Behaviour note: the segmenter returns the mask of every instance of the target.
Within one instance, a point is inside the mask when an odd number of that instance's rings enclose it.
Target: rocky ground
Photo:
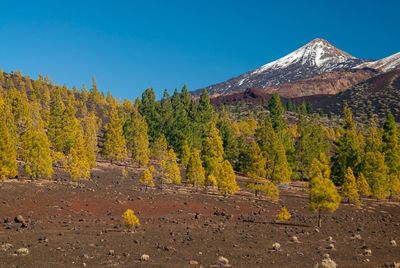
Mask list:
[[[74,184],[64,181],[62,172],[57,172],[57,182],[16,180],[0,183],[0,267],[226,267],[316,267],[335,267],[334,262],[339,267],[400,267],[400,204],[363,199],[363,207],[359,209],[344,203],[335,214],[324,215],[322,228],[316,228],[316,215],[309,211],[306,187],[295,183],[281,191],[281,204],[258,199],[244,191],[232,197],[223,197],[212,193],[196,192],[186,187],[169,188],[164,190],[154,189],[145,192],[138,186],[138,169],[131,169],[128,178],[122,178],[121,167],[100,163],[94,173],[94,181]],[[122,225],[121,215],[128,208],[134,209],[140,219],[141,227],[129,231]],[[275,222],[275,218],[283,202],[292,214],[291,222],[286,223]],[[240,178],[241,184],[245,178]]]

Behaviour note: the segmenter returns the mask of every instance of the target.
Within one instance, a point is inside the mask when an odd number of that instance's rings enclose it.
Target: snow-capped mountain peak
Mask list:
[[[349,54],[343,51],[338,49],[327,41],[320,38],[316,38],[310,42],[300,48],[285,56],[277,60],[262,66],[253,72],[255,74],[263,72],[269,69],[274,69],[285,68],[293,64],[299,63],[303,65],[314,66],[326,70],[332,69],[338,65],[347,61],[355,58]]]
[[[222,94],[232,92],[244,91],[248,88],[263,88],[297,81],[305,79],[327,72],[346,69],[350,69],[364,62],[363,60],[356,58],[337,48],[327,41],[320,38],[316,38],[302,47],[279,59],[236,77],[230,79],[224,82],[213,85],[205,88],[212,94]],[[200,92],[201,89],[196,92]]]

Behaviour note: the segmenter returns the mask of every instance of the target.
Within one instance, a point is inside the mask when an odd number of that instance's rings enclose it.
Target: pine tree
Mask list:
[[[396,186],[398,185],[400,178],[400,143],[398,130],[393,114],[389,113],[384,124],[383,129],[383,153],[385,157],[385,162],[388,168],[389,168],[388,173],[389,186],[390,196],[396,196],[400,195],[399,189]]]
[[[365,152],[362,164],[362,171],[368,183],[372,193],[376,197],[382,199],[387,197],[390,185],[388,178],[388,174],[389,170],[385,162],[385,157],[382,151],[383,147],[382,138],[382,132],[378,129],[375,117],[372,117],[369,128],[367,134],[365,145]]]
[[[239,150],[238,136],[236,135],[235,131],[232,127],[233,122],[232,122],[226,109],[223,109],[219,118],[218,124],[218,128],[221,134],[222,142],[223,140],[224,155],[224,159],[226,159],[230,161],[233,166],[235,166],[238,164]]]
[[[15,177],[17,174],[16,150],[15,143],[16,143],[12,134],[10,134],[9,129],[7,125],[7,117],[5,104],[1,97],[0,98],[0,157],[0,179],[3,180],[9,178]]]
[[[159,126],[160,118],[159,120],[160,115],[158,112],[158,108],[159,104],[157,103],[155,93],[153,89],[151,88],[147,88],[142,95],[142,99],[140,107],[140,112],[146,120],[148,128],[149,141],[152,143],[158,137],[160,133],[159,128],[160,130],[160,124]]]
[[[23,152],[22,154],[22,158],[24,162],[24,170],[27,175],[32,179],[43,178],[51,178],[53,173],[51,152],[50,148],[50,144],[47,136],[44,131],[40,129],[36,130],[31,128],[26,131],[21,137],[21,144]]]
[[[361,174],[357,177],[357,188],[360,194],[364,195],[365,196],[370,196],[371,194],[370,188],[368,183],[363,173],[359,173]]]
[[[71,138],[72,144],[71,142],[71,147],[68,154],[66,158],[65,168],[67,172],[71,177],[72,181],[76,181],[82,179],[90,179],[90,165],[89,161],[87,157],[87,152],[83,135],[83,129],[78,120],[75,117],[73,125],[75,125],[75,131],[71,134],[73,138]]]
[[[267,161],[266,168],[267,174],[267,178],[271,178],[273,182],[280,183],[284,183],[290,181],[291,171],[287,160],[286,155],[285,149],[281,141],[276,134],[272,126],[272,123],[268,115],[260,121],[260,125],[257,129],[255,135],[259,146],[263,154]]]
[[[93,167],[96,165],[96,158],[98,150],[98,133],[100,125],[101,125],[98,118],[95,113],[96,112],[91,112],[90,114],[86,116],[83,120],[84,130],[86,153],[89,163],[90,166]]]
[[[265,169],[266,165],[266,161],[262,154],[260,149],[258,145],[255,141],[248,143],[244,143],[243,148],[240,153],[239,158],[238,166],[240,171],[245,173],[248,176],[256,180],[266,177],[266,171]]]
[[[177,184],[175,185],[181,184],[181,175],[175,152],[172,149],[168,150],[168,151],[165,159],[161,160],[160,166],[161,172],[161,179],[162,183],[168,183]]]
[[[356,181],[355,177],[351,168],[349,167],[346,172],[345,176],[344,177],[344,182],[342,188],[342,193],[343,197],[347,198],[349,203],[354,203],[358,208],[361,204],[359,196],[357,189]]]
[[[191,149],[187,141],[185,140],[184,140],[181,147],[180,162],[182,165],[186,167],[188,165],[191,155]]]
[[[102,152],[103,157],[110,159],[111,161],[116,160],[122,160],[126,158],[127,154],[126,146],[126,142],[123,129],[121,120],[118,115],[116,108],[112,106],[110,114],[110,121],[105,125],[104,141],[103,145]]]
[[[236,193],[239,189],[238,184],[237,186],[236,176],[232,167],[229,161],[227,160],[226,160],[219,164],[219,166],[214,173],[215,175],[219,192],[225,195],[231,195]]]
[[[296,151],[295,156],[296,170],[301,178],[309,178],[308,170],[309,170],[313,159],[319,157],[320,153],[328,153],[330,150],[330,144],[326,137],[325,132],[318,122],[317,118],[313,117],[308,120],[304,112],[300,116],[298,125],[298,129],[299,137],[296,142]]]
[[[154,167],[152,166],[148,167],[150,168],[145,169],[142,175],[139,180],[142,185],[145,186],[145,190],[147,193],[147,188],[150,187],[154,187],[155,185],[154,183],[152,174],[154,170]]]
[[[214,124],[212,124],[209,132],[205,138],[203,142],[203,148],[202,155],[205,168],[207,176],[213,174],[216,170],[218,166],[223,160],[223,156],[224,152],[223,147],[223,143],[218,130]]]
[[[348,167],[351,167],[354,173],[358,175],[361,168],[362,156],[362,147],[360,141],[360,135],[358,134],[353,120],[351,111],[347,104],[346,104],[344,108],[344,119],[343,123],[345,132],[343,136],[339,138],[336,143],[336,147],[335,154],[333,157],[332,178],[336,185],[342,185],[344,180],[344,175]]]
[[[173,109],[171,101],[171,98],[167,90],[165,88],[163,95],[163,96],[160,102],[159,109],[159,121],[160,119],[159,126],[159,133],[165,135],[171,131],[172,131],[173,115]],[[178,94],[179,96],[179,94],[176,89],[174,93],[174,94]]]
[[[284,117],[284,114],[285,110],[283,105],[278,94],[274,93],[268,103],[268,108],[270,112],[271,119],[273,128],[276,130],[282,130],[287,128],[287,123]]]
[[[388,168],[385,163],[385,159],[383,154],[378,151],[376,152],[368,152],[365,154],[363,172],[370,186],[372,194],[379,199],[383,199],[389,196],[390,192],[390,182],[388,176]]]
[[[331,180],[327,177],[323,177],[323,171],[319,169],[321,163],[315,158],[311,166],[314,171],[310,173],[312,177],[311,176],[309,184],[310,188],[310,207],[312,211],[318,212],[318,227],[321,227],[321,214],[326,211],[330,212],[334,212],[338,208],[341,201],[340,195],[338,194],[335,186]]]
[[[205,171],[202,165],[202,164],[199,151],[195,149],[193,149],[187,166],[186,173],[186,181],[187,183],[193,185],[198,191],[198,188],[205,185]]]
[[[138,166],[144,166],[148,164],[150,151],[149,146],[148,126],[145,119],[135,108],[133,113],[132,111],[129,119],[125,122],[123,131],[127,141],[127,145],[130,152],[134,161],[140,165]]]
[[[168,151],[168,144],[167,140],[163,134],[160,134],[162,135],[158,137],[153,144],[151,150],[152,148],[152,155],[155,159],[162,160],[166,158]]]
[[[53,148],[58,152],[62,152],[64,147],[63,132],[63,115],[65,108],[65,106],[61,96],[60,90],[56,89],[51,99],[50,108],[50,114],[48,134]]]

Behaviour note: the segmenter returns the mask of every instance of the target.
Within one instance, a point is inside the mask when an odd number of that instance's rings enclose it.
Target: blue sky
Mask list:
[[[400,1],[353,1],[347,0],[323,1],[257,1],[253,0],[241,1],[207,1],[172,0],[168,1],[143,0],[139,1],[1,1],[0,32],[0,68],[4,71],[20,70],[24,74],[36,78],[39,73],[46,74],[57,83],[80,87],[84,83],[89,87],[92,76],[96,76],[98,85],[103,92],[108,90],[121,99],[138,97],[145,88],[153,87],[160,96],[163,89],[180,88],[185,82],[192,90],[222,81],[276,59],[286,54],[317,37],[325,38],[338,47],[357,57],[368,58],[381,58],[400,51],[400,29],[398,19]]]

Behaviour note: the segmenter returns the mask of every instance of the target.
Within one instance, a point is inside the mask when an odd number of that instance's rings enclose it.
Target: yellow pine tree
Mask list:
[[[16,150],[14,138],[12,134],[10,134],[7,123],[7,117],[5,103],[0,96],[0,179],[3,180],[9,178],[15,177],[17,174]]]
[[[83,121],[84,129],[85,144],[87,157],[90,166],[93,167],[96,165],[96,158],[98,150],[98,133],[100,125],[101,125],[98,118],[95,113],[96,112],[91,112],[91,113],[84,117]]]
[[[217,128],[213,123],[208,134],[205,138],[203,142],[202,155],[206,173],[208,175],[212,175],[216,170],[220,163],[224,160],[223,157],[224,153],[223,146],[223,142],[220,136],[219,130]]]
[[[24,170],[27,175],[32,179],[43,178],[51,178],[53,173],[51,152],[50,147],[50,143],[46,134],[43,130],[39,129],[38,130],[30,128],[26,132],[22,134],[21,139],[22,155],[22,159],[24,162]]]
[[[178,163],[177,162],[176,155],[173,149],[170,149],[167,153],[166,158],[162,160],[160,164],[161,174],[161,179],[162,183],[168,183],[177,184],[177,185],[181,183],[181,175]]]
[[[198,188],[205,185],[205,171],[202,165],[202,164],[199,151],[195,149],[193,149],[190,156],[186,171],[186,182],[191,185],[193,185],[198,191]]]
[[[66,158],[65,168],[67,172],[71,177],[72,181],[76,181],[80,179],[90,179],[90,165],[87,156],[87,152],[83,135],[83,131],[78,119],[74,118],[75,131],[73,134],[73,143],[71,144],[71,148],[69,153]]]
[[[188,143],[185,138],[182,144],[181,148],[180,163],[184,166],[186,167],[188,165],[190,157],[191,157],[191,151],[190,147]]]
[[[359,196],[357,189],[356,180],[352,170],[349,166],[346,171],[346,173],[344,177],[344,182],[342,188],[342,193],[343,197],[347,198],[349,203],[354,203],[358,208],[361,204]]]
[[[366,196],[370,196],[371,194],[370,186],[369,185],[363,173],[360,173],[356,180],[358,192],[362,195]]]
[[[154,187],[155,185],[153,179],[152,172],[154,171],[154,167],[152,166],[148,167],[150,168],[145,169],[142,175],[139,180],[140,183],[144,186],[145,186],[145,190],[147,191],[147,188],[150,187]]]
[[[152,146],[152,155],[155,159],[160,160],[165,159],[167,155],[168,151],[168,143],[164,135],[162,134],[161,136],[157,138]]]
[[[117,109],[113,105],[110,112],[110,121],[106,124],[105,128],[104,139],[103,147],[101,152],[104,157],[112,161],[115,160],[119,161],[125,159],[127,155],[126,145],[126,141],[123,133],[123,129],[121,120],[118,115]]]
[[[309,184],[310,189],[309,193],[310,197],[310,209],[313,211],[318,212],[318,227],[321,227],[321,214],[324,212],[333,212],[337,210],[341,201],[341,198],[337,191],[335,186],[332,181],[328,178],[323,176],[323,173],[320,168],[321,162],[316,159],[312,160],[311,168],[312,172],[310,172],[310,176],[311,176]]]
[[[229,161],[227,160],[226,160],[221,163],[218,166],[214,173],[216,178],[218,188],[219,192],[225,195],[231,195],[236,193],[239,189],[236,179],[236,175]]]

